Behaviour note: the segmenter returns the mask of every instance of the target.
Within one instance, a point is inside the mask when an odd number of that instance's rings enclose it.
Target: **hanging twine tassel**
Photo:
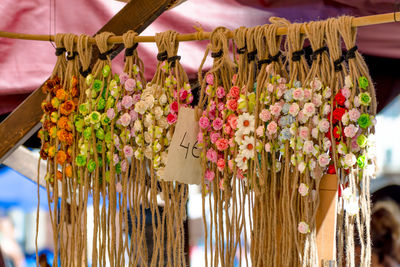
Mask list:
[[[311,162],[304,184],[311,190],[311,194],[307,194],[303,199],[307,208],[307,216],[310,228],[310,234],[307,235],[309,247],[305,252],[303,258],[308,258],[311,263],[318,264],[318,259],[316,243],[316,216],[319,203],[319,186],[322,176],[326,171],[326,166],[320,165],[320,160],[328,154],[331,142],[325,136],[329,129],[328,127],[324,127],[324,125],[329,125],[327,117],[327,107],[323,105],[324,91],[331,89],[331,65],[329,60],[328,51],[325,41],[325,37],[326,21],[309,22],[305,27],[308,39],[309,39],[313,52],[311,56],[312,64],[306,79],[305,84],[311,91],[311,101],[304,105],[303,113],[312,115],[312,119],[308,121],[307,126],[311,134],[311,138],[307,141],[307,146],[311,145],[320,152],[310,154],[306,156],[306,161]],[[313,112],[307,112],[313,109]]]
[[[125,251],[129,256],[128,265],[137,265],[140,261],[145,266],[148,262],[147,247],[145,235],[145,211],[147,200],[146,194],[149,190],[146,182],[145,169],[146,163],[140,158],[135,157],[141,152],[134,138],[140,134],[131,135],[136,131],[134,124],[136,120],[143,120],[142,116],[134,110],[134,105],[139,101],[143,88],[144,78],[143,71],[143,63],[138,56],[137,49],[138,43],[133,42],[137,33],[128,30],[123,36],[125,48],[125,60],[124,73],[119,76],[121,85],[124,89],[121,98],[121,110],[118,116],[120,121],[125,116],[129,115],[132,121],[129,127],[123,127],[117,134],[122,141],[120,155],[124,166],[121,177],[122,181],[118,181],[117,185],[122,191],[119,198],[120,202],[119,223],[120,228],[118,252],[119,264],[124,265],[125,261],[124,257]],[[128,213],[132,223],[131,232],[129,238]],[[126,137],[125,133],[129,133],[130,138]],[[125,233],[121,230],[125,227]]]
[[[277,151],[277,135],[274,127],[280,124],[276,112],[273,119],[271,115],[274,111],[273,107],[279,104],[280,99],[285,91],[286,73],[282,67],[280,47],[281,43],[281,38],[276,35],[277,25],[273,24],[271,25],[266,25],[259,29],[256,39],[256,45],[259,52],[259,59],[258,63],[259,73],[257,77],[256,96],[256,130],[257,137],[260,141],[257,152],[257,157],[255,161],[256,172],[260,178],[257,185],[260,195],[255,198],[259,203],[254,206],[254,214],[258,213],[261,221],[257,235],[263,235],[268,236],[258,244],[258,248],[253,248],[259,251],[256,258],[252,260],[259,265],[267,264],[271,261],[273,266],[278,266],[283,264],[283,259],[288,260],[289,257],[285,257],[285,252],[290,248],[290,244],[286,240],[290,235],[280,233],[290,233],[290,229],[286,229],[290,224],[285,216],[284,209],[288,209],[288,205],[281,205],[288,202],[289,195],[285,190],[286,184],[284,184],[284,164],[278,160],[283,152],[288,153],[283,150]],[[275,238],[269,233],[274,232],[282,236],[279,238]]]
[[[75,165],[73,161],[75,157],[76,143],[75,141],[74,116],[79,100],[79,86],[78,82],[79,68],[79,62],[77,48],[74,42],[75,34],[66,34],[64,37],[64,43],[67,53],[67,63],[65,77],[63,87],[66,92],[65,102],[60,105],[60,110],[61,116],[57,124],[59,130],[58,135],[61,142],[61,149],[66,152],[67,158],[66,163],[62,168],[62,195],[67,197],[61,197],[60,231],[63,233],[60,237],[61,249],[60,253],[62,262],[68,265],[75,264],[76,256],[78,252],[78,241],[79,237],[77,231],[79,226],[77,210],[78,205],[77,200],[77,193],[78,187],[77,178],[75,172]],[[72,255],[72,257],[67,256]]]
[[[42,143],[40,153],[41,159],[47,159],[46,184],[50,215],[53,231],[53,237],[55,256],[55,266],[58,266],[59,237],[58,216],[59,218],[58,199],[59,192],[58,183],[59,179],[57,158],[64,163],[66,159],[66,152],[58,154],[59,142],[57,134],[57,123],[60,116],[59,108],[60,104],[59,98],[65,98],[65,91],[62,87],[67,63],[65,55],[66,50],[63,43],[64,35],[58,33],[55,37],[56,51],[57,61],[51,77],[42,87],[42,91],[47,94],[46,98],[41,105],[44,112],[41,122],[42,122],[42,128],[39,132],[39,137]],[[53,203],[53,208],[50,204]]]
[[[111,248],[115,246],[115,218],[107,217],[115,211],[115,187],[114,164],[109,164],[113,154],[113,146],[105,145],[111,141],[113,128],[113,124],[105,112],[105,108],[111,104],[105,102],[110,96],[109,88],[108,84],[112,81],[110,54],[111,48],[107,44],[107,39],[113,34],[109,33],[103,33],[96,36],[96,41],[100,51],[99,59],[95,64],[91,73],[89,68],[91,48],[83,36],[78,38],[82,43],[78,46],[83,56],[80,71],[81,76],[85,77],[86,90],[80,100],[80,104],[78,109],[79,114],[76,118],[77,131],[81,132],[81,136],[78,141],[79,150],[75,158],[75,162],[86,187],[84,199],[87,201],[87,190],[92,189],[93,199],[94,221],[92,247],[92,262],[93,266],[101,265],[105,266],[107,249],[108,246],[108,257],[111,265],[114,265],[115,260],[115,256]],[[105,204],[108,198],[110,211],[108,213]],[[103,204],[100,211],[100,198],[102,198]],[[106,234],[110,232],[110,237]],[[107,191],[109,194],[107,198]]]
[[[78,221],[80,224],[80,244],[78,247],[78,258],[82,259],[84,265],[88,265],[88,257],[89,253],[88,249],[87,222],[87,206],[89,194],[91,188],[91,183],[90,174],[83,164],[78,160],[85,151],[85,145],[81,142],[85,138],[83,134],[84,126],[84,117],[81,111],[81,105],[88,101],[87,89],[88,91],[91,72],[90,65],[92,54],[92,45],[89,44],[89,36],[83,34],[78,37],[77,50],[80,62],[79,75],[79,79],[80,91],[77,116],[74,118],[75,134],[75,154],[73,164],[77,181],[79,181],[79,203],[78,207],[79,211]]]
[[[374,87],[364,60],[358,51],[355,43],[356,39],[356,30],[350,26],[354,17],[343,16],[338,19],[338,28],[347,50],[345,59],[348,63],[349,75],[345,77],[344,86],[334,97],[332,122],[334,129],[342,129],[343,136],[334,136],[339,144],[335,153],[339,153],[337,165],[339,169],[340,178],[343,195],[339,202],[344,210],[343,216],[338,216],[342,220],[344,216],[345,228],[341,233],[344,237],[346,248],[337,248],[346,251],[346,257],[349,261],[349,266],[355,266],[354,249],[357,244],[361,247],[360,264],[364,266],[370,265],[371,257],[370,218],[371,211],[370,206],[369,183],[373,174],[374,160],[372,135],[374,131],[376,110],[376,99]],[[355,235],[359,243],[355,244]]]
[[[287,63],[289,67],[289,87],[290,91],[286,97],[292,108],[292,113],[296,118],[294,124],[296,128],[293,128],[291,132],[290,145],[291,163],[295,166],[290,173],[292,180],[290,199],[293,235],[297,250],[297,254],[293,255],[293,265],[304,265],[311,264],[308,258],[304,258],[304,251],[308,250],[307,236],[310,232],[309,223],[307,215],[307,205],[301,193],[297,192],[301,185],[306,185],[306,181],[309,174],[309,169],[306,164],[305,158],[303,154],[302,144],[309,135],[309,130],[304,126],[309,118],[303,114],[302,110],[306,102],[311,100],[311,90],[306,87],[305,81],[308,70],[308,66],[305,59],[303,47],[305,36],[300,33],[302,24],[292,24],[288,26],[288,34],[286,42],[287,54]],[[304,130],[304,134],[300,137],[300,130]],[[302,115],[302,120],[299,119],[301,113]]]
[[[135,106],[135,111],[142,115],[143,125],[139,120],[134,130],[143,129],[143,134],[137,141],[141,150],[137,154],[147,159],[150,166],[150,207],[152,215],[153,237],[153,242],[150,266],[159,266],[164,264],[178,266],[186,265],[184,250],[184,229],[183,224],[186,219],[186,204],[188,196],[188,190],[187,185],[163,180],[168,150],[175,127],[180,107],[186,107],[192,102],[193,98],[187,76],[179,62],[178,50],[177,33],[172,31],[156,34],[156,41],[159,51],[157,58],[159,61],[156,72],[151,83],[148,83],[142,93],[140,101]],[[164,202],[164,210],[159,210],[157,196],[159,192]]]
[[[335,96],[344,86],[345,77],[349,74],[345,60],[345,57],[342,53],[342,48],[341,41],[338,29],[338,20],[333,18],[327,20],[325,37],[329,52],[331,68],[331,80],[328,84],[334,93],[331,94],[330,101],[329,103],[325,103],[324,106],[332,104]],[[342,266],[343,264],[345,249],[345,240],[344,229],[345,227],[344,218],[343,199],[339,198],[337,208],[336,238],[337,242],[336,244],[337,262],[338,266]],[[330,126],[332,147],[331,158],[332,156],[332,161],[328,169],[328,174],[336,174],[340,180],[339,181],[339,185],[344,184],[344,180],[340,179],[345,177],[338,171],[340,171],[338,163],[339,160],[338,153],[333,153],[337,149],[336,142],[334,142],[332,122],[332,119],[330,115]]]
[[[197,140],[203,149],[202,157],[203,171],[202,187],[203,207],[203,215],[207,240],[209,234],[209,240],[211,255],[211,261],[208,260],[207,247],[205,256],[207,264],[210,262],[212,267],[220,264],[224,266],[229,266],[233,264],[232,260],[237,249],[234,249],[231,231],[235,231],[231,223],[228,207],[230,204],[232,193],[237,188],[232,188],[232,179],[236,179],[236,172],[234,168],[234,160],[231,156],[234,152],[234,147],[233,138],[234,132],[231,126],[227,129],[228,124],[227,111],[223,112],[227,98],[231,91],[235,91],[236,102],[239,95],[237,87],[232,90],[232,85],[234,74],[234,64],[229,57],[229,48],[226,28],[218,27],[212,32],[210,43],[208,47],[199,70],[199,81],[201,85],[201,93],[198,107],[204,111],[199,119],[200,132]],[[213,66],[205,75],[204,80],[201,73],[202,71],[202,66],[208,54],[211,49],[211,55],[214,59]],[[206,207],[204,199],[209,192],[212,192],[209,197],[210,225],[207,224],[205,210]],[[215,237],[215,244],[212,242]]]
[[[248,255],[249,251],[248,244],[251,238],[247,236],[247,227],[251,228],[252,215],[250,213],[250,209],[246,205],[246,196],[248,196],[248,203],[250,206],[250,200],[251,196],[248,185],[244,179],[237,179],[238,169],[234,167],[233,176],[231,180],[232,186],[232,196],[231,200],[233,212],[232,215],[231,238],[231,242],[235,242],[230,254],[234,258],[238,249],[240,263],[243,255],[247,265],[248,263]],[[254,49],[250,50],[253,51],[249,58],[247,42],[247,33],[250,29],[240,27],[234,31],[234,38],[236,49],[235,59],[238,65],[237,72],[232,79],[232,86],[226,98],[226,106],[231,109],[230,113],[232,113],[227,121],[233,135],[237,129],[234,124],[238,116],[237,102],[239,95],[231,94],[231,92],[247,91],[246,86],[247,80],[249,73],[249,63],[254,61]],[[238,155],[239,146],[235,141],[233,149],[234,151],[230,160],[234,161]],[[233,263],[234,259],[232,257],[229,262]],[[248,226],[246,219],[250,222],[250,225]],[[243,176],[241,173],[238,174]]]

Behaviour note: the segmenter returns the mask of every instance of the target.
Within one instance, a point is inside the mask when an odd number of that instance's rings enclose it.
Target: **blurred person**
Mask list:
[[[41,254],[39,257],[39,266],[42,267],[52,267],[48,264],[47,255],[45,254]]]
[[[400,267],[400,209],[397,203],[392,200],[382,200],[375,203],[372,208],[371,225],[372,251],[372,262],[371,266],[378,267]]]
[[[18,243],[15,239],[14,234],[14,227],[9,217],[2,217],[0,220],[0,248],[2,252],[4,257],[9,259],[12,263],[14,267],[25,267],[25,259],[23,251]]]

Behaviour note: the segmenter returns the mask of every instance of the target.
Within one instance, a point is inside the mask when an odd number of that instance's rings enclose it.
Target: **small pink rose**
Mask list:
[[[199,119],[199,126],[203,129],[205,129],[209,127],[209,119],[207,117],[203,116]]]
[[[204,178],[210,182],[212,182],[214,180],[215,174],[214,172],[210,170],[206,170]]]
[[[217,140],[216,143],[217,148],[219,151],[223,151],[227,149],[229,144],[229,141],[228,140],[224,138],[221,138]]]
[[[230,135],[232,130],[232,128],[227,124],[225,124],[225,127],[224,125],[223,130],[226,135]]]
[[[231,88],[229,94],[229,96],[235,99],[239,98],[240,91],[239,87],[235,86],[234,86],[232,87]]]
[[[123,98],[121,104],[122,102],[122,106],[126,109],[129,109],[133,104],[133,98],[131,96],[127,95],[126,94]]]
[[[221,113],[225,108],[225,104],[223,103],[218,103],[218,109]]]
[[[305,140],[309,138],[310,133],[309,128],[302,126],[304,127],[300,127],[299,130],[299,136],[303,139]]]
[[[129,113],[130,117],[131,115],[131,120],[134,121],[136,121],[138,118],[138,113],[134,110],[132,109]]]
[[[317,107],[319,107],[322,103],[322,95],[318,94],[314,94],[312,100],[313,104]]]
[[[217,164],[218,170],[222,172],[224,170],[225,164],[225,160],[223,158],[219,158],[221,159],[218,159]]]
[[[293,103],[293,105],[292,103],[289,109],[289,114],[293,116],[297,116],[297,115],[299,111],[299,105],[297,103]]]
[[[299,186],[298,191],[301,196],[307,196],[309,192],[309,188],[306,184],[302,183]]]
[[[342,94],[345,98],[349,98],[351,94],[350,89],[348,88],[345,88],[341,89],[341,91]]]
[[[302,234],[306,234],[310,232],[309,226],[308,224],[304,222],[300,222],[298,225],[298,231]]]
[[[214,78],[213,74],[209,73],[206,75],[206,81],[209,85],[213,85],[214,83]]]
[[[315,113],[315,107],[313,103],[307,103],[304,105],[303,112],[304,114],[310,117],[311,116]]]
[[[126,80],[125,85],[125,89],[130,92],[130,91],[134,91],[132,90],[134,89],[136,85],[136,81],[133,79],[130,78]]]
[[[276,116],[280,116],[279,115],[282,109],[281,105],[278,103],[276,103],[270,107],[270,111],[272,115]]]
[[[216,107],[216,104],[214,100],[211,100],[208,107],[209,107],[209,111],[212,112],[210,111],[215,111]]]
[[[117,110],[120,112],[122,109],[122,105],[121,101],[118,101],[116,104]]]
[[[268,124],[267,129],[268,133],[271,135],[275,134],[277,131],[277,123],[274,121],[272,121]]]
[[[307,89],[304,89],[304,99],[307,100],[311,99],[311,90]]]
[[[131,146],[127,145],[125,145],[123,149],[123,151],[125,155],[126,158],[131,158],[133,155],[133,148]]]
[[[115,112],[113,108],[109,108],[107,111],[107,117],[112,120],[115,116]]]
[[[360,112],[355,108],[351,109],[348,113],[349,113],[349,119],[354,122],[356,122],[360,116]]]
[[[119,75],[120,82],[122,85],[129,79],[129,75],[125,73],[123,73]]]
[[[346,137],[351,138],[355,136],[358,130],[358,127],[354,126],[356,125],[351,124],[347,126],[344,129],[344,133]]]
[[[131,116],[127,113],[126,113],[122,115],[120,119],[121,125],[125,126],[126,127],[130,124],[131,120]]]
[[[139,100],[140,102],[141,96],[140,94],[139,94],[134,94],[133,97],[133,104],[136,104]]]
[[[319,120],[318,126],[319,130],[324,133],[328,132],[330,125],[328,120],[324,119],[323,118],[320,122]]]
[[[326,154],[321,154],[318,158],[318,162],[321,167],[325,167],[329,164],[330,160],[330,157]]]
[[[227,108],[232,111],[236,111],[238,107],[238,101],[235,99],[231,99],[227,101]]]
[[[303,100],[304,96],[304,92],[303,89],[299,88],[296,88],[293,92],[293,97],[294,99],[299,101],[300,99],[300,101]]]
[[[354,152],[358,152],[360,149],[359,144],[358,146],[357,139],[355,138],[353,138],[351,142],[351,151]]]
[[[218,118],[217,118],[213,121],[213,125],[212,123],[214,130],[218,130],[222,129],[223,125],[223,123],[222,119]]]
[[[257,131],[255,131],[257,136],[261,136],[260,137],[264,135],[264,126],[262,126],[264,125],[260,126],[255,130]]]
[[[259,117],[263,122],[266,122],[270,120],[271,118],[271,114],[269,110],[265,109],[264,109],[260,112]]]
[[[217,132],[212,132],[210,135],[210,139],[212,143],[216,143],[216,141],[220,138],[220,134]]]
[[[214,163],[218,162],[217,161],[217,152],[213,149],[211,148],[207,150],[206,156],[208,160]]]
[[[286,89],[286,85],[284,84],[279,84],[278,86],[277,97],[280,98],[281,98],[284,93],[285,93]]]
[[[229,124],[232,129],[236,129],[237,127],[237,119],[238,119],[236,115],[232,114],[228,116],[227,120]]]
[[[225,95],[225,91],[223,87],[221,86],[219,86],[216,91],[216,94],[218,98],[223,98]]]
[[[311,141],[305,141],[304,144],[303,149],[306,154],[309,154],[313,152],[314,148],[313,142]]]
[[[215,109],[210,111],[209,110],[208,116],[210,120],[214,120],[216,116],[216,110]]]
[[[297,116],[299,120],[301,123],[305,123],[308,119],[308,116],[305,115],[302,110],[298,112],[298,116]]]

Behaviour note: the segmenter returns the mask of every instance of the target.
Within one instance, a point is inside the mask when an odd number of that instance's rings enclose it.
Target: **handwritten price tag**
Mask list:
[[[187,184],[201,184],[202,170],[200,158],[201,150],[197,145],[198,144],[197,137],[199,129],[198,123],[195,119],[195,115],[194,109],[188,108],[180,108],[177,122],[170,146],[169,147],[165,171],[162,179],[166,181],[176,181]]]

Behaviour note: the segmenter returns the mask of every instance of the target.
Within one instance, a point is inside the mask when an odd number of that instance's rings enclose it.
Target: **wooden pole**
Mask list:
[[[319,266],[331,266],[329,261],[335,261],[336,257],[335,255],[336,247],[336,212],[338,181],[338,177],[334,175],[327,174],[322,177],[320,184],[319,194],[320,198],[320,203],[317,212],[316,218],[317,238],[317,242],[318,258]]]
[[[368,16],[358,17],[353,19],[352,27],[358,27],[374,25],[387,23],[396,22],[398,17],[400,19],[400,11],[395,13],[388,13]],[[0,37],[7,38],[28,40],[45,41],[54,41],[54,35],[40,35],[19,33],[15,33],[0,31]],[[178,34],[177,40],[181,42],[186,41],[190,41],[205,40],[210,39],[211,32],[203,32],[200,28],[196,33],[182,34]],[[135,42],[155,42],[155,36],[138,36],[134,38]],[[122,36],[113,36],[108,39],[108,43],[123,43]],[[281,27],[277,29],[277,35],[287,35],[287,27]],[[233,39],[233,31],[228,32],[228,37]],[[95,39],[90,37],[89,41],[91,44],[95,44]],[[305,33],[304,25],[301,30],[302,33]],[[77,40],[76,36],[75,43]]]

